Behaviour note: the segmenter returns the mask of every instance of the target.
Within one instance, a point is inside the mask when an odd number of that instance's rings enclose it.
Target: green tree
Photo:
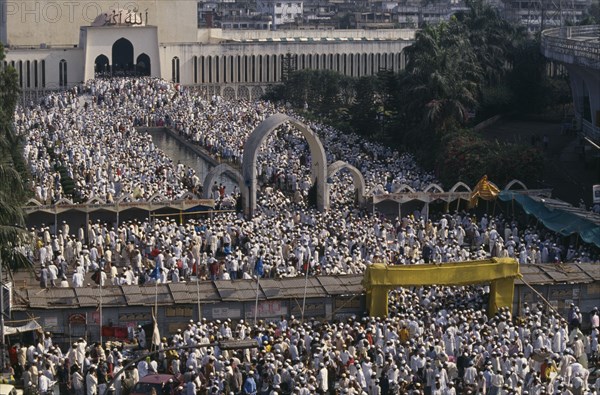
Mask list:
[[[351,122],[355,132],[364,136],[370,136],[374,134],[376,126],[378,107],[380,106],[379,99],[379,88],[377,78],[372,76],[366,76],[358,79],[356,83],[356,99],[351,107]]]
[[[23,208],[27,194],[21,175],[18,169],[24,165],[21,148],[22,144],[14,129],[13,122],[14,113],[19,93],[17,74],[14,68],[0,66],[0,209],[0,254],[3,266],[12,269],[24,266],[29,266],[29,261],[16,249],[27,241],[27,233],[24,227],[25,223]],[[3,47],[0,43],[0,65],[2,65],[5,56]]]
[[[270,100],[289,102],[293,107],[306,109],[310,113],[314,115],[324,117],[331,121],[336,121],[336,115],[347,111],[354,100],[355,90],[354,82],[352,78],[330,70],[307,70],[293,71],[284,83],[279,85],[268,92],[264,97]]]
[[[588,8],[585,12],[584,16],[578,25],[591,25],[600,24],[600,1],[596,0],[593,0]]]
[[[470,185],[475,185],[482,175],[487,174],[489,179],[500,185],[503,185],[515,178],[527,183],[538,182],[543,164],[543,156],[540,150],[527,145],[520,144],[495,142],[487,140],[471,130],[460,129],[447,134],[442,137],[441,151],[436,160],[436,168],[439,178],[447,185],[451,185],[458,181],[462,181]]]
[[[513,104],[514,108],[521,113],[536,113],[547,107],[549,97],[546,93],[547,84],[547,80],[545,72],[546,62],[545,58],[541,53],[539,40],[525,40],[516,48],[511,61],[513,66],[513,70],[508,77],[508,83],[511,88],[514,97]]]
[[[408,63],[404,82],[411,100],[407,105],[405,112],[420,114],[423,123],[436,132],[445,132],[458,125],[463,125],[467,120],[467,114],[478,105],[479,85],[482,75],[475,53],[463,26],[458,23],[455,18],[449,22],[427,27],[417,33],[414,44],[407,49]]]
[[[469,41],[475,53],[486,84],[491,85],[496,85],[501,82],[508,69],[508,59],[513,48],[513,43],[517,37],[522,36],[522,31],[515,28],[515,26],[500,16],[498,10],[480,0],[467,0],[468,10],[456,14],[456,18],[466,29]]]

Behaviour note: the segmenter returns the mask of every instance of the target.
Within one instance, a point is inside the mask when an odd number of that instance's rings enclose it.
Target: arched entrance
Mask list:
[[[114,42],[112,49],[112,63],[111,67],[113,75],[130,75],[135,72],[134,57],[134,50],[133,45],[129,40],[122,38]]]
[[[488,316],[493,316],[500,307],[507,307],[512,310],[514,291],[514,279],[521,277],[518,261],[512,258],[492,258],[487,260],[451,263],[442,265],[433,265],[429,264],[401,266],[389,266],[381,264],[375,264],[368,266],[363,279],[363,284],[367,297],[367,308],[370,316],[387,317],[388,313],[388,294],[390,290],[403,286],[448,285],[463,285],[487,283],[491,283],[488,310]]]
[[[148,55],[144,53],[142,53],[137,57],[135,66],[136,74],[139,76],[150,76],[151,74],[151,63],[150,59]]]
[[[102,54],[98,56],[97,56],[94,63],[94,69],[96,76],[100,75],[107,74],[110,72],[109,61],[108,57]]]
[[[213,184],[221,175],[226,173],[230,175],[238,184],[241,190],[243,190],[244,184],[243,178],[241,173],[236,169],[225,163],[221,163],[210,170],[206,175],[203,184],[203,190],[202,195],[203,199],[212,199],[211,188]]]
[[[261,145],[267,137],[278,127],[287,121],[298,130],[299,130],[308,143],[312,159],[311,168],[312,179],[317,191],[317,208],[321,211],[329,210],[329,197],[327,193],[326,184],[327,171],[326,166],[327,163],[324,148],[318,137],[312,130],[302,123],[295,119],[285,114],[278,113],[271,116],[259,124],[250,135],[244,146],[242,168],[245,190],[248,192],[244,194],[244,211],[247,216],[251,218],[256,208],[257,174],[257,161],[258,151]]]
[[[363,204],[365,199],[365,194],[366,188],[364,178],[361,172],[355,167],[351,165],[344,161],[339,160],[335,162],[328,166],[327,175],[328,179],[334,176],[338,172],[343,169],[347,169],[350,173],[352,177],[355,187],[358,193],[357,198],[359,204]]]

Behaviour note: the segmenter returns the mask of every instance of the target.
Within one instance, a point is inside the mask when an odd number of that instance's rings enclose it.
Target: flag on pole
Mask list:
[[[160,269],[158,265],[156,265],[152,271],[150,275],[150,277],[156,280],[158,280],[160,277]]]
[[[264,266],[262,257],[259,257],[255,263],[254,272],[258,277],[262,277],[264,274]]]

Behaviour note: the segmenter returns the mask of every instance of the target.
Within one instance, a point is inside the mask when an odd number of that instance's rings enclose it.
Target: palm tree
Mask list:
[[[509,58],[510,53],[514,48],[514,44],[523,34],[512,24],[500,16],[498,10],[480,0],[468,0],[469,11],[456,13],[456,19],[467,28],[468,37],[475,52],[485,78],[485,83],[493,85],[499,83],[508,70]]]
[[[405,76],[405,84],[411,98],[408,104],[408,112],[419,113],[423,122],[438,132],[443,132],[455,125],[463,125],[467,119],[467,113],[477,105],[481,78],[481,70],[478,64],[477,59],[463,26],[453,20],[447,23],[442,23],[436,26],[428,26],[416,34],[415,44],[407,49],[409,59]]]
[[[22,155],[20,138],[15,134],[13,123],[13,117],[19,93],[16,71],[11,66],[0,69],[0,119],[0,257],[2,261],[3,268],[14,269],[18,267],[29,267],[30,263],[26,258],[17,248],[23,245],[27,240],[27,233],[24,227],[25,223],[24,213],[22,209],[27,195],[18,167],[22,167],[24,163]],[[0,43],[0,65],[4,59],[4,51]]]

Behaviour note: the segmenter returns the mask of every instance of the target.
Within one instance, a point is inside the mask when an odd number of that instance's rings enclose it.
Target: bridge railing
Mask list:
[[[582,65],[593,68],[600,69],[600,26],[596,25],[590,26],[576,26],[557,28],[545,30],[542,34],[542,41],[541,45],[543,52],[546,56],[555,60]],[[582,41],[581,38],[587,38]]]
[[[600,127],[596,127],[590,122],[586,120],[582,120],[582,131],[584,135],[589,137],[591,139],[596,142],[600,142]]]

